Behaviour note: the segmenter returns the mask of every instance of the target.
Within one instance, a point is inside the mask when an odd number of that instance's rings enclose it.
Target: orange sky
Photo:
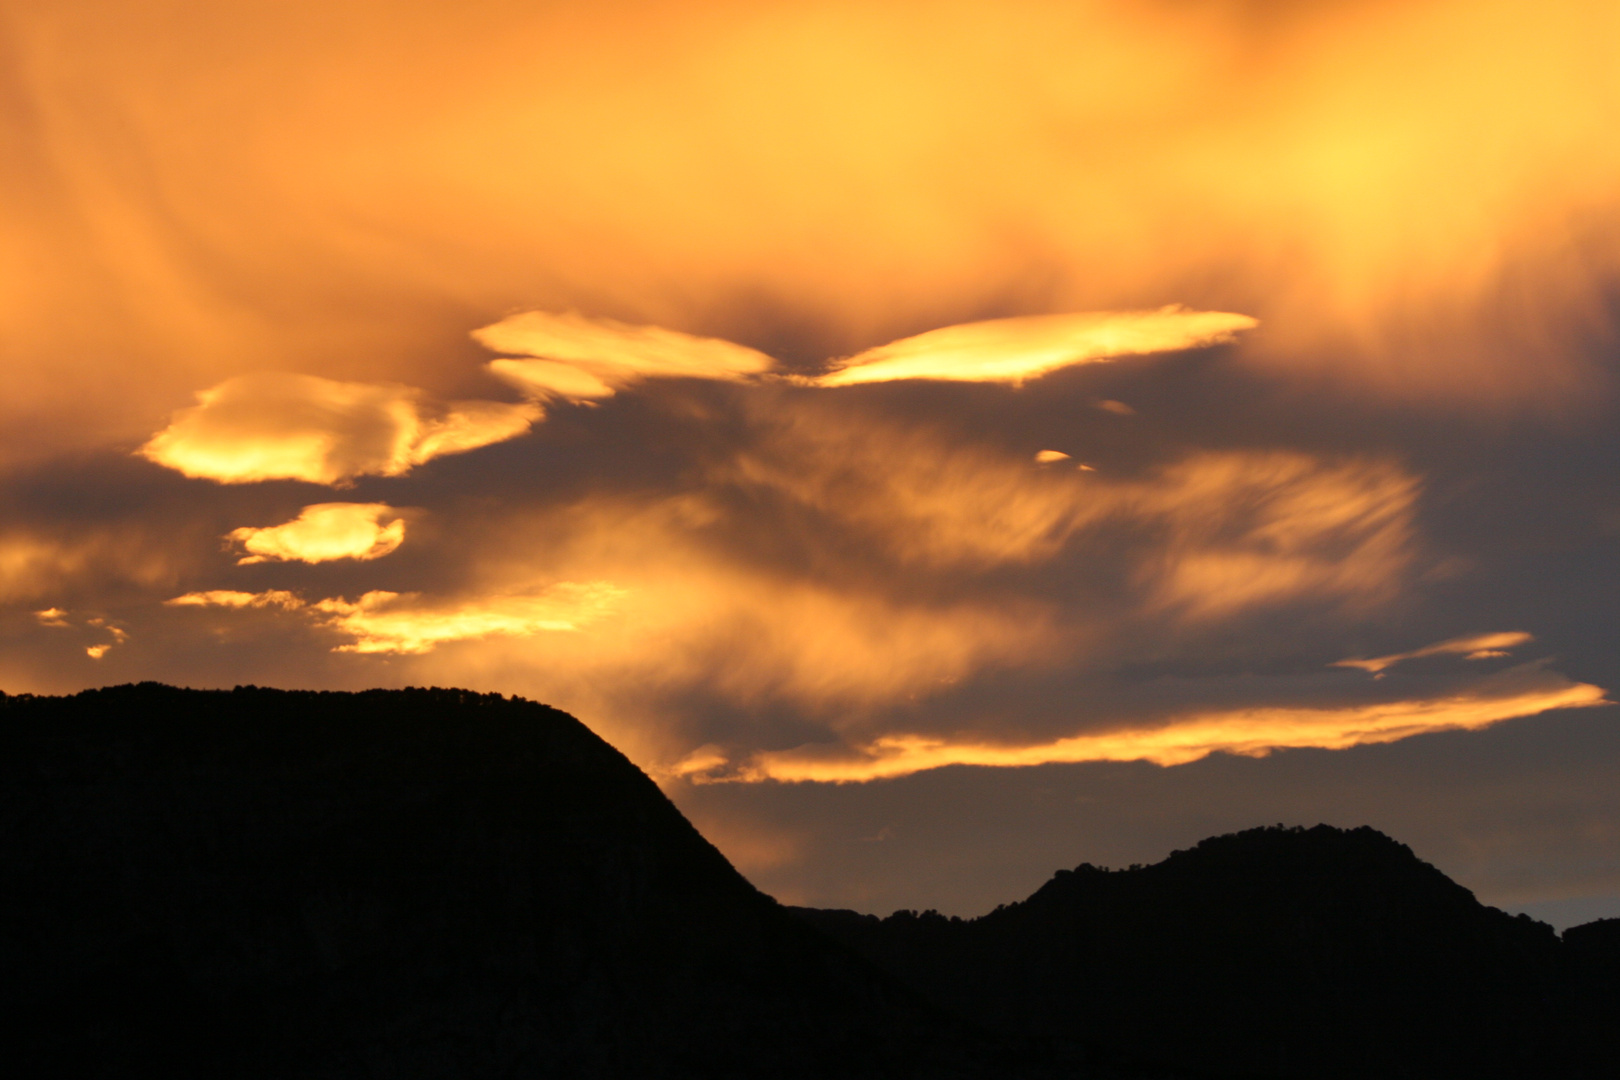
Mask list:
[[[131,679],[348,686],[434,682],[521,693],[576,711],[695,808],[701,788],[886,780],[952,765],[1150,761],[1173,770],[1207,755],[1368,746],[1604,704],[1620,672],[1594,657],[1613,628],[1604,573],[1620,524],[1614,460],[1616,286],[1620,276],[1620,9],[1605,1],[1147,0],[1050,3],[474,3],[0,1],[0,633],[0,689],[50,692]],[[715,826],[761,867],[797,867],[741,808]]]

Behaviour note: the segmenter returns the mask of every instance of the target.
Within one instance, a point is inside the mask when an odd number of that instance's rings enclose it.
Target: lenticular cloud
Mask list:
[[[417,388],[393,384],[350,383],[291,373],[259,373],[230,379],[197,395],[198,405],[176,412],[171,423],[137,451],[148,459],[192,477],[236,484],[284,478],[341,487],[361,475],[398,476],[436,457],[463,452],[519,436],[544,414],[537,404],[478,401],[435,403]]]
[[[1238,332],[1258,326],[1257,319],[1237,313],[1192,311],[1173,306],[1154,311],[1098,312],[1008,318],[950,326],[874,348],[843,361],[837,369],[813,381],[818,385],[831,387],[912,379],[1010,383],[1016,385],[1067,366],[1125,356],[1182,350],[1230,342]]]
[[[238,559],[238,566],[270,561],[297,561],[316,563],[347,558],[364,561],[383,557],[398,549],[405,539],[405,520],[396,516],[385,525],[381,519],[394,516],[395,510],[386,504],[324,503],[304,507],[297,519],[275,526],[237,528],[225,537],[241,544],[247,554]]]
[[[473,332],[473,337],[492,351],[513,354],[526,359],[505,358],[489,362],[489,371],[535,398],[577,401],[610,397],[620,390],[648,378],[692,378],[737,381],[772,370],[776,362],[764,353],[725,340],[695,336],[655,326],[631,326],[611,320],[589,318],[575,313],[555,314],[535,311],[519,314]]]

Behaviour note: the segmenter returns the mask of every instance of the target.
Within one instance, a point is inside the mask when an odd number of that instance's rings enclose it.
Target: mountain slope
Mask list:
[[[60,698],[0,698],[0,848],[6,859],[0,913],[0,1012],[12,1030],[5,1049],[9,1075],[219,1077],[763,1077],[1007,1075],[995,1045],[943,1020],[895,981],[794,918],[746,882],[639,770],[573,718],[541,705],[458,691],[286,692],[251,688],[201,693],[143,683]]]
[[[1296,1077],[1461,1077],[1608,1076],[1617,1059],[1600,1045],[1614,1025],[1596,1019],[1609,1004],[1595,974],[1579,979],[1552,928],[1489,908],[1406,848],[1372,829],[1259,829],[1212,839],[1151,866],[1111,872],[1087,865],[1061,872],[1028,899],[970,922],[905,912],[887,918],[800,909],[804,918],[850,944],[954,1011],[999,1028],[1093,1047],[1107,1059],[1229,1075]]]

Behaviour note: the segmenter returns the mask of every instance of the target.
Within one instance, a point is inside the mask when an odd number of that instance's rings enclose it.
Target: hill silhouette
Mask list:
[[[1012,1050],[972,1034],[751,887],[628,760],[567,714],[532,703],[445,689],[312,694],[251,688],[206,693],[143,683],[57,698],[0,699],[0,840],[6,884],[0,909],[6,1075],[220,1077],[910,1077],[1002,1075]]]
[[[1403,845],[1369,828],[1342,830],[1323,825],[1312,828],[1262,828],[1210,839],[1154,865],[1114,871],[1087,865],[1058,873],[1031,897],[971,921],[903,911],[884,919],[849,911],[794,910],[952,1010],[1002,1030],[1091,1048],[1093,1055],[1116,1065],[1253,1077],[1611,1077],[1620,1074],[1615,1034],[1620,1000],[1620,919],[1571,929],[1562,943],[1549,926],[1489,908]]]
[[[1487,908],[1398,843],[1368,829],[1264,829],[1213,839],[1147,868],[1062,871],[1030,898],[974,920],[784,908],[746,882],[636,767],[572,717],[538,704],[450,689],[323,693],[268,690],[191,691],[144,683],[62,697],[0,696],[0,1056],[8,1076],[281,1078],[1054,1078],[1614,1076],[1620,995],[1620,919],[1571,929],[1561,941],[1545,926]]]

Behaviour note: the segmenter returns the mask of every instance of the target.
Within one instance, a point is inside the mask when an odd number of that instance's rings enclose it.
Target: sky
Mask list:
[[[1488,901],[1563,925],[1620,912],[1620,87],[1620,10],[1606,0],[1145,0],[835,3],[180,0],[0,0],[0,689],[43,694],[148,679],[192,686],[461,686],[537,699],[574,713],[637,762],[754,883],[789,903],[974,915],[1027,895],[1059,867],[1148,863],[1213,833],[1275,822],[1381,827]]]

